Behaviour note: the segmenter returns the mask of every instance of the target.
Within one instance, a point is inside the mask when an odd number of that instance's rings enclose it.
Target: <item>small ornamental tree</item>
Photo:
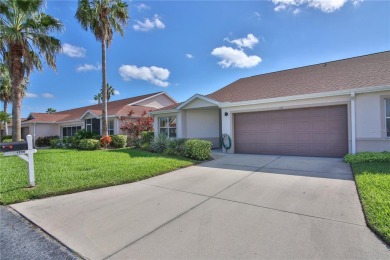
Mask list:
[[[123,116],[120,118],[121,122],[121,126],[120,129],[124,131],[127,131],[130,136],[134,138],[135,137],[139,137],[141,132],[148,131],[153,131],[153,126],[154,118],[148,115],[148,111],[143,111],[140,117],[136,118],[132,117],[133,113],[134,115],[134,110],[130,110],[127,116]]]

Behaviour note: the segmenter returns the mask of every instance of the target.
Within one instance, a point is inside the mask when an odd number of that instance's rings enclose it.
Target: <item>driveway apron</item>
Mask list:
[[[341,159],[250,155],[220,155],[218,159],[134,183],[11,205],[13,208],[82,256],[89,259],[119,259],[134,258],[138,259],[225,258],[270,258],[275,259],[296,258],[339,259],[343,258],[366,259],[390,259],[389,249],[366,226],[350,168]]]

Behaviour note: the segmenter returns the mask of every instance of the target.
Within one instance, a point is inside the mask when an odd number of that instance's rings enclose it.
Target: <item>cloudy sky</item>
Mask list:
[[[161,91],[165,91],[180,102],[197,93],[207,94],[215,91],[240,78],[275,71],[388,50],[390,49],[390,1],[348,0],[293,0],[245,1],[177,1],[128,1],[131,18],[123,38],[116,34],[107,54],[107,67],[108,81],[118,91],[112,100]],[[23,117],[27,116],[30,112],[45,112],[48,107],[53,107],[58,111],[92,104],[94,95],[98,93],[101,85],[101,45],[95,39],[91,32],[84,31],[74,17],[77,6],[77,0],[48,0],[46,12],[60,19],[64,23],[65,31],[56,36],[62,41],[63,51],[57,58],[57,73],[46,67],[43,72],[34,72],[31,77],[27,95],[23,102]]]

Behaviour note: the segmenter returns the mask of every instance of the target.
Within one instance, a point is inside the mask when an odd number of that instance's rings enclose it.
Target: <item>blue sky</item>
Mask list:
[[[128,1],[131,19],[123,37],[117,34],[107,52],[107,69],[108,81],[119,93],[110,100],[115,100],[160,91],[165,91],[178,101],[183,101],[196,93],[207,94],[215,91],[240,78],[275,71],[388,50],[390,49],[390,1],[332,0],[327,1],[315,0],[272,0],[268,1]],[[95,39],[91,32],[84,31],[74,17],[77,6],[77,0],[60,1],[48,0],[46,12],[58,18],[64,23],[65,31],[57,35],[63,45],[63,53],[57,56],[57,72],[45,67],[43,72],[36,71],[32,73],[27,97],[23,100],[23,116],[25,117],[31,112],[45,112],[48,107],[53,107],[58,111],[92,104],[94,95],[98,93],[101,85],[101,45]]]

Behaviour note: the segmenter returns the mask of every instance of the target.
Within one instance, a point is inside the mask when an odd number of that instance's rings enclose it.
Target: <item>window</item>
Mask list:
[[[390,99],[385,99],[385,120],[387,137],[390,137]]]
[[[114,135],[114,120],[109,120],[108,123],[108,134],[110,135]]]
[[[81,126],[71,126],[67,127],[63,127],[62,129],[62,133],[63,137],[69,137],[75,135],[77,131],[81,130]]]
[[[85,127],[86,131],[92,132],[100,135],[100,119],[93,118],[91,119],[86,119],[85,122]]]
[[[176,138],[176,117],[160,117],[159,120],[159,133],[161,134],[165,134],[170,138]]]

